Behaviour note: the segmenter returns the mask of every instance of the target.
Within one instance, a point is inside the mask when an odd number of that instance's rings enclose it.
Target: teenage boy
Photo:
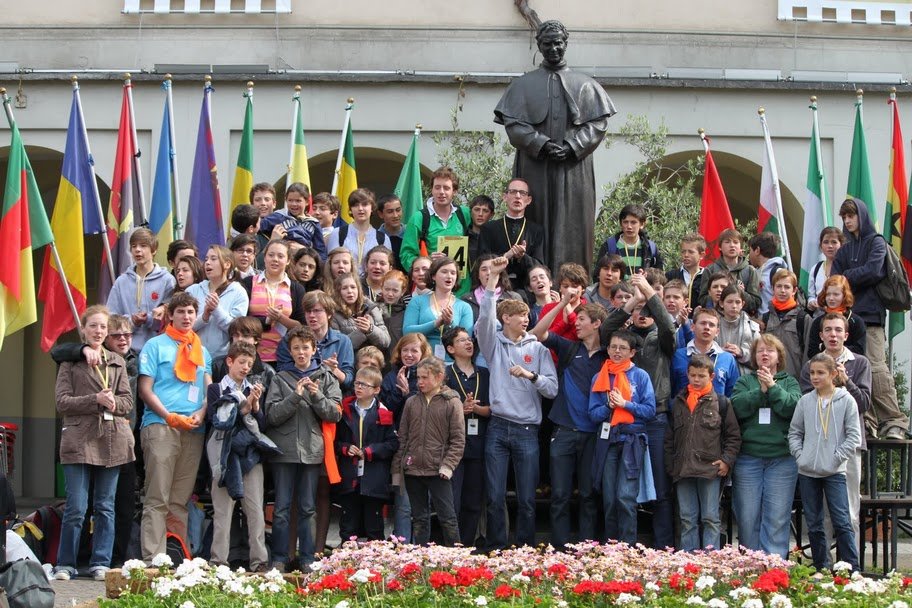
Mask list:
[[[384,536],[383,507],[391,502],[390,483],[392,458],[400,445],[393,422],[393,413],[378,400],[382,376],[378,368],[364,367],[357,372],[353,396],[344,398],[342,402],[342,417],[336,426],[335,447],[342,481],[336,493],[343,509],[339,522],[341,539],[347,540],[353,537],[364,537],[370,540],[382,540]]]
[[[705,276],[710,276],[715,273],[725,273],[731,276],[733,281],[741,287],[745,293],[745,300],[744,309],[751,315],[756,314],[761,302],[759,283],[759,275],[742,254],[742,245],[744,239],[740,232],[734,229],[726,229],[721,232],[718,240],[719,244],[720,257],[705,269]],[[706,300],[709,284],[701,284],[699,302]]]
[[[607,311],[611,306],[611,288],[621,281],[626,267],[622,259],[618,254],[601,256],[597,261],[594,279],[595,283],[585,291],[584,297],[588,301],[602,305]]]
[[[169,269],[173,271],[178,261],[185,257],[199,257],[199,252],[196,246],[191,242],[184,240],[174,240],[168,246],[166,252],[166,259]]]
[[[523,178],[514,178],[508,184],[503,194],[503,200],[506,205],[506,211],[504,217],[489,222],[481,228],[480,241],[480,254],[491,253],[503,256],[510,260],[507,272],[514,290],[524,289],[527,285],[529,269],[544,260],[544,247],[545,235],[542,227],[526,218],[526,208],[534,202],[528,184]]]
[[[352,218],[352,222],[334,229],[326,242],[328,252],[338,247],[345,247],[351,252],[357,268],[361,268],[364,258],[368,251],[377,246],[386,244],[385,234],[380,233],[371,225],[370,220],[376,205],[375,193],[366,188],[358,188],[350,193],[348,200],[349,208]]]
[[[235,341],[229,347],[223,362],[228,372],[220,380],[209,385],[207,391],[207,421],[215,426],[220,418],[219,400],[224,395],[235,394],[236,410],[234,428],[214,430],[210,437],[207,452],[213,475],[210,492],[213,506],[213,535],[210,561],[216,565],[228,565],[231,541],[232,519],[236,500],[240,500],[248,527],[249,569],[253,572],[264,572],[268,561],[265,539],[265,525],[263,509],[264,477],[262,461],[264,457],[256,445],[266,424],[262,407],[267,388],[258,382],[251,382],[249,375],[257,358],[255,347],[247,342]],[[226,464],[230,458],[238,458],[242,464],[234,474],[227,473],[232,468]],[[242,457],[236,452],[242,442],[248,446]],[[222,444],[227,441],[231,448],[225,449]],[[239,489],[242,497],[235,498]],[[215,477],[218,470],[222,479]],[[233,453],[226,457],[226,452]],[[240,488],[236,487],[239,480]]]
[[[171,321],[163,334],[147,340],[139,356],[138,392],[145,405],[142,423],[141,438],[145,467],[145,484],[141,533],[142,557],[147,563],[155,556],[166,551],[166,519],[180,536],[186,538],[188,503],[194,487],[203,448],[206,410],[205,389],[211,382],[211,357],[192,328],[198,313],[198,303],[194,297],[186,293],[179,293],[170,298],[167,308]]]
[[[415,212],[408,221],[400,253],[400,260],[404,268],[410,268],[415,259],[420,255],[428,255],[433,261],[445,256],[438,250],[438,239],[442,236],[466,236],[471,222],[469,209],[454,203],[454,198],[459,188],[459,180],[455,172],[448,167],[441,167],[432,174],[432,196],[423,208]],[[460,297],[469,290],[470,282],[466,272],[466,278],[455,294]],[[466,267],[463,259],[461,269]]]
[[[595,487],[601,491],[604,516],[604,538],[625,542],[632,546],[637,543],[637,502],[654,499],[654,490],[648,482],[651,476],[643,469],[652,465],[644,458],[648,442],[645,426],[646,421],[654,418],[656,405],[652,383],[647,373],[632,363],[640,340],[629,331],[621,330],[612,335],[608,349],[608,359],[593,379],[589,402],[589,416],[591,421],[598,425],[598,437],[595,456],[592,464]],[[637,498],[642,479],[647,487],[645,495]]]
[[[337,224],[341,225],[345,221],[340,219],[341,209],[341,204],[337,197],[327,192],[317,193],[313,198],[312,207],[312,216],[318,220],[324,240],[327,240]]]
[[[707,245],[705,238],[698,233],[692,233],[682,236],[680,244],[680,252],[681,264],[680,268],[668,271],[665,276],[669,280],[681,280],[686,288],[686,306],[695,308],[701,289],[701,285],[704,274],[704,270],[700,264],[706,251]]]
[[[256,274],[255,262],[257,257],[258,245],[258,241],[256,235],[248,234],[244,233],[237,236],[231,241],[230,248],[239,279],[243,279]]]
[[[719,332],[720,318],[718,312],[713,309],[701,308],[694,314],[693,325],[694,338],[683,348],[677,349],[672,358],[672,394],[679,394],[687,385],[687,367],[690,357],[696,354],[704,354],[714,361],[715,365],[713,383],[715,392],[730,398],[734,386],[740,375],[737,362],[733,356],[727,352],[715,341]]]
[[[263,328],[262,323],[258,318],[246,316],[233,319],[228,327],[229,345],[242,342],[250,345],[256,348],[262,336]],[[275,374],[274,369],[263,362],[257,353],[247,376],[248,381],[253,384],[259,383],[263,385],[265,395],[268,390]],[[228,370],[225,356],[213,358],[212,367],[212,377],[214,383],[219,383],[225,376]]]
[[[587,303],[582,294],[588,283],[588,277],[586,271],[581,265],[571,262],[563,264],[558,270],[557,277],[561,297],[568,293],[574,294],[567,306],[562,307],[561,313],[556,316],[549,327],[549,331],[569,340],[577,340],[576,327],[576,311],[582,305]],[[549,311],[558,306],[559,302],[551,302],[542,307],[539,318],[547,315]]]
[[[158,333],[159,321],[153,317],[153,310],[171,297],[176,283],[173,276],[155,263],[153,257],[158,248],[158,240],[148,228],[137,228],[131,233],[129,241],[131,254],[134,264],[129,268],[115,281],[107,300],[107,306],[111,313],[129,317],[133,327],[133,350],[136,354],[141,350],[147,341]]]
[[[636,294],[621,306],[610,312],[601,327],[601,344],[609,345],[611,335],[629,324],[629,330],[640,339],[641,345],[633,357],[633,362],[647,373],[652,381],[657,414],[644,423],[648,440],[656,497],[653,512],[653,546],[658,549],[674,546],[673,506],[671,502],[671,484],[666,472],[663,447],[668,419],[668,408],[671,397],[671,360],[675,352],[675,327],[671,316],[666,310],[659,295],[644,273],[636,273],[629,280]]]
[[[688,304],[687,295],[687,287],[681,279],[672,279],[663,286],[662,302],[666,310],[673,320],[676,328],[675,341],[676,348],[684,348],[693,337],[690,315],[692,311]]]
[[[249,195],[249,202],[256,208],[261,219],[267,217],[275,211],[276,207],[276,192],[274,186],[267,182],[262,182],[254,185],[251,189]]]
[[[469,244],[469,255],[470,263],[477,259],[481,252],[481,247],[480,238],[481,228],[493,217],[495,210],[495,204],[492,198],[486,195],[482,194],[476,196],[470,201],[469,206],[471,220],[471,224],[467,232]]]
[[[781,241],[778,235],[771,232],[760,232],[748,241],[749,248],[748,261],[759,273],[761,303],[757,311],[761,316],[769,311],[770,302],[773,298],[773,287],[772,280],[778,270],[788,267],[786,262],[778,253]]]
[[[601,346],[599,333],[607,315],[603,307],[593,303],[582,305],[577,311],[575,324],[578,341],[569,340],[547,330],[552,322],[581,292],[581,287],[573,287],[565,291],[558,305],[541,318],[531,333],[558,356],[558,392],[548,416],[554,426],[550,439],[550,468],[551,490],[550,520],[551,524],[551,546],[561,550],[571,541],[571,515],[570,502],[574,491],[573,480],[575,476],[579,495],[578,541],[596,540],[597,520],[599,503],[593,489],[591,462],[594,456],[596,439],[596,424],[589,419],[588,410],[591,381],[608,358]]]
[[[232,211],[230,221],[231,229],[229,241],[229,246],[233,239],[242,234],[248,234],[255,235],[259,230],[259,224],[260,218],[258,209],[250,204],[240,204]]]
[[[601,247],[597,257],[601,258],[605,255],[620,255],[624,263],[624,278],[626,279],[633,275],[637,270],[651,268],[663,269],[663,259],[657,248],[656,243],[648,238],[645,231],[647,220],[646,209],[640,204],[627,204],[621,210],[618,215],[621,230],[607,240]]]
[[[877,434],[886,439],[904,439],[909,425],[909,418],[900,410],[893,378],[886,361],[884,327],[886,316],[885,308],[876,292],[876,285],[885,278],[884,261],[886,253],[886,242],[878,233],[864,203],[854,199],[846,199],[838,210],[843,222],[846,242],[836,253],[831,273],[845,276],[851,287],[855,300],[852,311],[864,321],[866,328],[866,353],[871,365],[872,376],[873,414],[877,422]]]
[[[665,436],[663,449],[668,472],[675,484],[681,531],[680,551],[694,551],[706,548],[721,549],[719,509],[722,485],[735,463],[741,444],[740,432],[736,416],[728,398],[715,392],[712,383],[714,364],[707,356],[695,355],[689,360],[687,370],[688,386],[674,398],[669,410],[673,421]]]
[[[476,335],[481,352],[488,363],[491,377],[491,413],[486,444],[487,538],[489,550],[502,549],[507,546],[505,497],[509,462],[513,458],[517,500],[515,539],[517,545],[535,546],[535,489],[538,483],[539,463],[539,430],[542,398],[553,399],[558,393],[557,373],[548,350],[526,331],[528,324],[528,305],[518,300],[503,300],[497,305],[495,292],[499,276],[507,267],[508,260],[502,257],[493,260],[476,327]],[[498,320],[503,327],[497,331]]]
[[[865,412],[870,411],[872,400],[872,376],[869,360],[864,356],[853,352],[844,346],[848,337],[848,321],[841,313],[828,313],[823,316],[819,335],[824,345],[824,351],[836,361],[839,384],[845,388],[856,402],[861,428],[863,428]],[[848,492],[850,518],[857,538],[859,533],[860,495],[861,480],[862,452],[867,450],[865,433],[861,432],[860,446],[847,461],[846,482]],[[806,361],[801,371],[800,382],[802,393],[808,393],[813,390],[810,378],[810,365]]]
[[[394,253],[396,268],[402,269],[399,259],[402,241],[405,231],[405,226],[402,221],[403,210],[400,198],[394,194],[384,194],[377,199],[377,214],[382,222],[381,226],[377,229],[378,234],[383,234],[388,241],[387,245]]]
[[[452,481],[454,503],[462,544],[467,547],[474,547],[483,504],[479,498],[484,495],[485,479],[485,444],[490,413],[489,382],[488,368],[476,366],[473,361],[475,351],[472,337],[464,327],[453,326],[444,333],[442,341],[447,353],[454,361],[446,369],[446,384],[458,394],[463,403],[466,439],[462,459],[453,474]]]
[[[285,195],[285,207],[260,219],[260,250],[265,251],[266,244],[269,240],[283,239],[298,243],[303,246],[314,248],[325,262],[327,252],[318,220],[307,213],[307,209],[310,199],[310,191],[307,185],[297,182],[288,186]],[[260,267],[263,260],[258,260]]]

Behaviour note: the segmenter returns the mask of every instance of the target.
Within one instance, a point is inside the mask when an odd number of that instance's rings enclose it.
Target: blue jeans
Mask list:
[[[91,568],[110,566],[114,540],[114,502],[120,467],[109,468],[85,464],[63,464],[67,497],[62,524],[57,564],[59,568],[65,568],[75,575],[80,543],[80,536],[88,505],[88,493],[90,480],[94,479],[92,553],[89,564]]]
[[[732,476],[733,487],[732,494],[733,508],[738,527],[739,545],[752,550],[759,550],[788,559],[791,516],[797,478],[797,464],[792,456],[773,458],[760,458],[741,453],[737,459]]]
[[[858,547],[849,514],[848,497],[844,474],[837,474],[826,477],[816,478],[798,474],[798,480],[804,514],[806,520],[814,565],[818,570],[831,568],[830,557],[824,530],[823,498],[825,494],[828,509],[832,523],[837,546],[837,558],[850,564],[853,570],[857,570],[859,565]]]
[[[591,469],[595,451],[596,437],[595,432],[585,432],[557,425],[551,435],[550,450],[551,503],[550,508],[551,530],[551,545],[560,550],[570,541],[571,530],[570,503],[574,488],[573,481],[576,476],[580,496],[579,515],[579,540],[595,540],[598,511],[598,502],[593,491],[592,474]]]
[[[671,480],[665,468],[664,439],[668,423],[667,414],[663,412],[657,414],[654,418],[645,424],[656,495],[656,500],[653,504],[653,548],[661,549],[674,546],[674,513],[671,495]]]
[[[720,498],[720,477],[711,479],[705,478],[683,478],[677,482],[676,487],[679,511],[681,540],[679,549],[686,551],[694,551],[711,546],[716,549],[720,549],[720,518],[719,514]],[[700,538],[700,522],[703,527],[702,542]]]
[[[401,488],[397,488],[394,492],[393,525],[393,535],[402,538],[407,543],[412,543],[411,506],[407,492],[404,486]]]
[[[297,463],[272,463],[275,492],[275,501],[271,543],[273,563],[286,564],[289,560],[289,525],[292,496],[296,488],[298,548],[301,566],[306,566],[314,561],[315,547],[311,524],[315,511],[315,495],[322,464],[313,465]]]
[[[489,422],[485,446],[487,501],[487,538],[489,550],[502,549],[507,546],[507,533],[505,501],[509,461],[512,457],[516,485],[517,511],[515,534],[515,544],[535,546],[535,494],[539,473],[539,454],[538,425],[520,425],[495,416]]]
[[[617,540],[633,545],[637,543],[637,498],[639,483],[639,479],[628,479],[627,471],[624,465],[623,454],[624,443],[619,442],[609,445],[606,461],[602,474],[602,493],[604,517],[604,530],[606,540]]]

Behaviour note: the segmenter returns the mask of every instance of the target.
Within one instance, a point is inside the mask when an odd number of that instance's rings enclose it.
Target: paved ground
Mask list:
[[[83,579],[75,579],[68,581],[52,581],[52,586],[56,593],[55,607],[62,608],[70,608],[78,605],[84,602],[95,600],[104,595],[105,587],[103,582],[98,582],[88,578]]]

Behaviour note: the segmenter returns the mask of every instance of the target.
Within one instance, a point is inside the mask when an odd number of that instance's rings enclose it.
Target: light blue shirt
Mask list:
[[[178,352],[178,343],[166,334],[162,334],[147,341],[139,355],[139,375],[151,377],[153,381],[153,390],[168,412],[189,416],[201,408],[204,402],[207,388],[205,382],[206,375],[211,375],[211,357],[207,349],[203,347],[204,365],[197,368],[196,378],[194,382],[184,382],[177,379],[174,372],[174,367]],[[148,406],[143,413],[142,427],[152,424],[165,424],[164,420]],[[202,425],[196,432],[204,432],[204,426]]]
[[[209,280],[202,281],[187,288],[186,292],[194,297],[199,304],[199,311],[193,329],[199,336],[204,346],[213,357],[226,356],[230,339],[228,328],[231,322],[236,318],[246,315],[249,307],[249,299],[245,289],[237,282],[231,282],[219,297],[219,306],[210,314],[208,322],[203,320],[203,312],[205,308],[206,299],[209,293]]]

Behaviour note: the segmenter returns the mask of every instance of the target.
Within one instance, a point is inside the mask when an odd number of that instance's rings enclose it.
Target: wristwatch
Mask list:
[[[537,382],[539,376],[538,374],[533,372],[532,375],[533,376],[529,379],[533,384]]]

